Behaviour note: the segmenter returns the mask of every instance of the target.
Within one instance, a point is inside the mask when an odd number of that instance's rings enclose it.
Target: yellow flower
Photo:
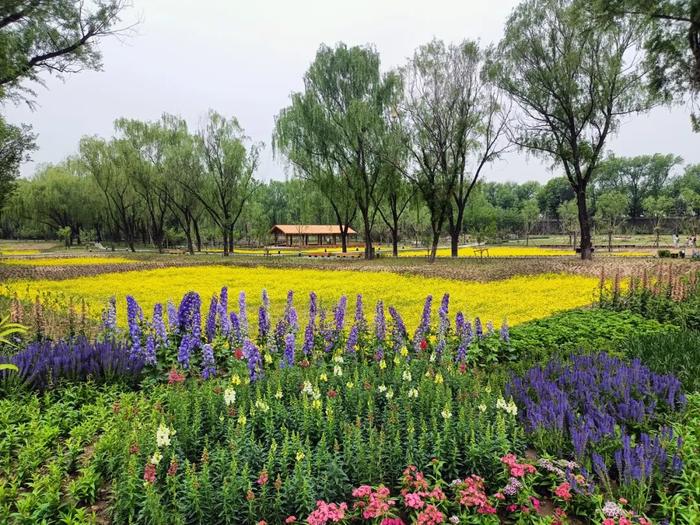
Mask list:
[[[296,459],[298,463],[299,462],[302,461],[305,457],[305,455],[303,451],[299,450],[296,455]]]
[[[312,402],[312,408],[317,409],[321,409],[322,407],[322,401],[319,399],[314,399]]]
[[[239,425],[243,426],[245,425],[247,421],[247,417],[243,413],[239,416],[238,421]]]
[[[266,353],[264,357],[264,360],[266,364],[271,364],[273,360],[271,355],[268,353]]]
[[[380,369],[386,369],[387,366],[385,361],[386,360],[382,359],[379,364]]]
[[[241,379],[239,375],[238,374],[234,374],[231,379],[231,383],[234,385],[240,385],[241,383]]]
[[[279,400],[282,399],[283,395],[282,389],[278,388],[275,394],[275,398]]]
[[[156,450],[152,456],[151,455],[150,461],[152,464],[157,465],[159,464],[163,457],[160,451]]]
[[[439,372],[437,373],[436,374],[434,380],[436,384],[442,384],[444,381],[442,374]]]
[[[408,350],[405,346],[401,348],[400,353],[402,357],[407,357],[409,352],[408,351]]]
[[[354,383],[349,381],[346,384],[346,388],[348,389],[352,389],[354,387]]]
[[[319,377],[319,380],[324,382],[328,381],[328,377],[326,373],[324,372],[325,373],[321,373]]]

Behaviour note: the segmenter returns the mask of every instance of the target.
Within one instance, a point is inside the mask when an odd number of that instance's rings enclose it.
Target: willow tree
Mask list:
[[[179,179],[179,183],[196,197],[222,235],[224,255],[228,256],[233,250],[233,232],[246,204],[259,186],[253,175],[258,167],[261,144],[254,143],[247,147],[249,140],[241,126],[235,118],[228,119],[214,111],[210,111],[207,120],[198,134],[197,144],[203,163],[202,173],[192,173],[190,177]]]
[[[304,92],[292,94],[292,104],[277,115],[274,143],[276,148],[283,152],[302,176],[317,183],[320,188],[333,189],[336,198],[345,204],[345,218],[350,217],[348,202],[353,202],[361,216],[366,258],[373,258],[372,234],[377,211],[376,198],[384,171],[380,147],[388,126],[385,117],[387,108],[391,106],[398,91],[398,78],[395,74],[382,75],[378,53],[369,46],[348,47],[343,43],[333,48],[324,45],[319,48],[314,61],[304,76]],[[342,238],[343,221],[337,212]]]
[[[580,250],[582,259],[590,259],[592,255],[591,223],[586,198],[587,190],[608,138],[617,130],[621,117],[649,109],[655,101],[647,95],[644,82],[646,71],[641,58],[634,53],[640,44],[643,27],[642,22],[632,19],[624,19],[614,23],[603,24],[590,11],[590,3],[583,0],[527,0],[518,6],[508,20],[503,40],[499,44],[495,69],[500,87],[507,92],[520,107],[517,123],[512,130],[512,139],[519,147],[561,165],[576,195],[580,228]]]
[[[485,165],[498,157],[505,146],[502,140],[505,128],[504,112],[498,96],[484,71],[484,54],[475,42],[465,41],[457,45],[446,46],[442,41],[434,40],[418,49],[401,72],[404,86],[404,96],[398,110],[407,136],[407,143],[412,161],[406,174],[418,189],[428,207],[432,234],[431,261],[435,259],[439,238],[446,222],[449,224],[453,257],[457,257],[459,237],[463,228],[465,207]]]

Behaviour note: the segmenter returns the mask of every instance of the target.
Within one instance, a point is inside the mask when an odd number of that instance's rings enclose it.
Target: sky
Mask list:
[[[416,48],[435,37],[450,43],[472,38],[486,45],[499,41],[506,20],[518,0],[382,0],[256,0],[248,3],[234,0],[132,0],[132,6],[124,15],[123,26],[138,22],[133,34],[126,38],[109,38],[99,43],[103,54],[103,71],[85,71],[62,80],[46,75],[46,88],[37,87],[36,109],[8,104],[0,109],[10,122],[31,124],[38,137],[38,150],[21,169],[22,176],[31,176],[40,164],[58,162],[77,151],[79,139],[85,135],[112,136],[114,120],[121,117],[155,121],[164,113],[178,114],[187,119],[192,129],[196,129],[209,108],[228,116],[236,116],[249,137],[266,145],[257,175],[260,180],[283,179],[291,174],[283,159],[274,158],[270,147],[275,115],[290,102],[289,94],[302,88],[302,78],[321,43],[332,45],[342,41],[349,45],[373,44],[380,54],[384,71],[404,64]],[[608,145],[608,150],[626,156],[656,153],[674,153],[689,163],[700,163],[700,135],[691,132],[687,108],[657,108],[648,114],[628,118]],[[492,164],[484,174],[487,181],[543,181],[560,174],[545,163],[514,150]]]

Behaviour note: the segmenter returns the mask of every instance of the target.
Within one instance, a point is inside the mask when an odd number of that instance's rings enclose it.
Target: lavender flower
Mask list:
[[[216,323],[218,311],[218,298],[214,295],[211,299],[209,308],[205,330],[206,339],[208,343],[212,342],[216,335]]]
[[[109,300],[107,306],[102,314],[102,328],[106,331],[114,332],[117,328],[116,307],[116,299],[113,295]]]
[[[481,321],[479,317],[476,317],[474,323],[474,328],[475,334],[478,339],[481,339],[483,336],[483,330]]]
[[[167,346],[168,342],[167,330],[163,316],[163,305],[160,303],[155,303],[154,308],[152,320],[152,324],[157,340],[160,345]]]
[[[500,336],[501,340],[508,344],[510,342],[509,327],[507,321],[507,319],[504,319],[500,329]]]
[[[314,344],[314,327],[310,322],[307,326],[305,330],[305,334],[304,341],[302,349],[303,353],[307,356],[312,352]]]
[[[288,333],[285,337],[285,348],[281,364],[282,368],[286,367],[290,367],[294,366],[295,356],[295,337],[293,333]]]
[[[241,335],[240,325],[238,317],[235,312],[231,311],[230,314],[230,323],[231,327],[230,336],[234,344],[241,345],[243,341],[242,334]]]
[[[404,323],[400,315],[393,306],[389,306],[388,310],[393,322],[392,338],[394,343],[394,351],[397,352],[405,345],[408,337]]]
[[[271,324],[269,319],[268,312],[264,305],[260,305],[258,313],[258,330],[259,338],[262,342],[266,339],[269,333]]]
[[[492,321],[488,321],[486,324],[487,328],[487,335],[493,335],[494,331],[494,326]]]
[[[310,292],[309,297],[310,301],[309,302],[309,325],[315,326],[316,317],[317,313],[317,296],[314,292]]]
[[[218,313],[219,322],[221,329],[222,334],[226,337],[230,336],[231,329],[231,325],[230,320],[228,313],[228,288],[224,286],[221,290],[219,298]]]
[[[257,347],[250,340],[246,338],[243,344],[243,352],[246,359],[251,383],[262,377],[263,373],[263,365],[260,353]]]
[[[144,356],[146,364],[151,365],[155,365],[157,361],[156,359],[155,340],[153,334],[149,334],[146,340],[145,352]]]
[[[376,339],[380,342],[384,342],[386,335],[386,321],[384,311],[383,303],[380,299],[376,304],[375,321],[375,335]]]
[[[132,384],[137,382],[145,364],[145,358],[140,355],[133,356],[128,347],[114,341],[91,342],[82,336],[70,341],[49,342],[45,341],[29,343],[24,349],[12,356],[0,356],[0,362],[13,364],[20,369],[16,372],[0,372],[0,381],[10,373],[17,377],[25,387],[35,390],[43,391],[63,381],[87,381],[88,379],[97,383],[124,381]]]
[[[127,309],[127,319],[131,343],[131,355],[134,357],[140,355],[142,351],[141,344],[141,338],[142,334],[141,323],[143,320],[143,314],[140,307],[132,295],[126,295]]]
[[[354,319],[356,326],[357,324],[359,332],[364,332],[366,328],[367,323],[364,314],[363,301],[362,294],[358,294],[356,300],[355,316]]]
[[[178,315],[177,310],[172,300],[168,300],[167,305],[167,309],[168,323],[171,333],[176,333],[178,326]]]
[[[343,331],[345,315],[347,303],[347,298],[343,295],[340,299],[335,309],[334,313],[335,325],[335,329],[338,334]]]
[[[348,353],[355,354],[359,336],[359,328],[357,324],[354,324],[351,329],[348,336],[346,347]]]
[[[248,336],[248,321],[247,317],[246,296],[244,291],[241,291],[239,295],[239,312],[238,316],[241,335],[244,338]]]
[[[211,344],[204,344],[202,347],[202,378],[206,380],[212,377],[216,374],[215,361],[214,355],[213,348]]]
[[[431,319],[432,299],[432,295],[428,295],[425,301],[420,323],[414,334],[413,344],[415,352],[419,352],[421,344],[428,334],[430,330]]]

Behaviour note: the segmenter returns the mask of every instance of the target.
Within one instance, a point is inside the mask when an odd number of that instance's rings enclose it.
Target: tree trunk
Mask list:
[[[342,253],[347,253],[347,230],[341,227],[341,235],[340,233],[341,239],[341,249]]]
[[[202,241],[198,224],[198,221],[193,217],[192,216],[192,221],[195,233],[196,244],[197,246],[197,252],[201,252],[202,248]]]
[[[390,229],[391,233],[392,243],[392,256],[394,257],[398,257],[398,227],[396,228],[392,228]]]
[[[373,248],[371,236],[371,227],[369,219],[369,210],[361,210],[363,217],[363,223],[365,239],[365,259],[369,260],[374,258]]]
[[[439,240],[440,231],[439,229],[433,231],[433,236],[430,253],[429,258],[429,262],[433,263],[435,261],[436,257]]]
[[[612,252],[612,230],[611,228],[608,232],[608,251],[611,252]]]
[[[450,232],[451,240],[451,257],[455,258],[458,257],[459,241],[459,237],[460,233],[458,229],[455,229]]]
[[[223,246],[223,253],[224,257],[229,255],[228,234],[228,230],[227,226],[222,228]]]
[[[587,207],[585,188],[577,188],[576,193],[578,212],[578,216],[581,235],[580,241],[581,260],[592,260],[592,248],[591,229],[589,215]]]
[[[526,246],[529,246],[529,231],[530,230],[526,229]]]

